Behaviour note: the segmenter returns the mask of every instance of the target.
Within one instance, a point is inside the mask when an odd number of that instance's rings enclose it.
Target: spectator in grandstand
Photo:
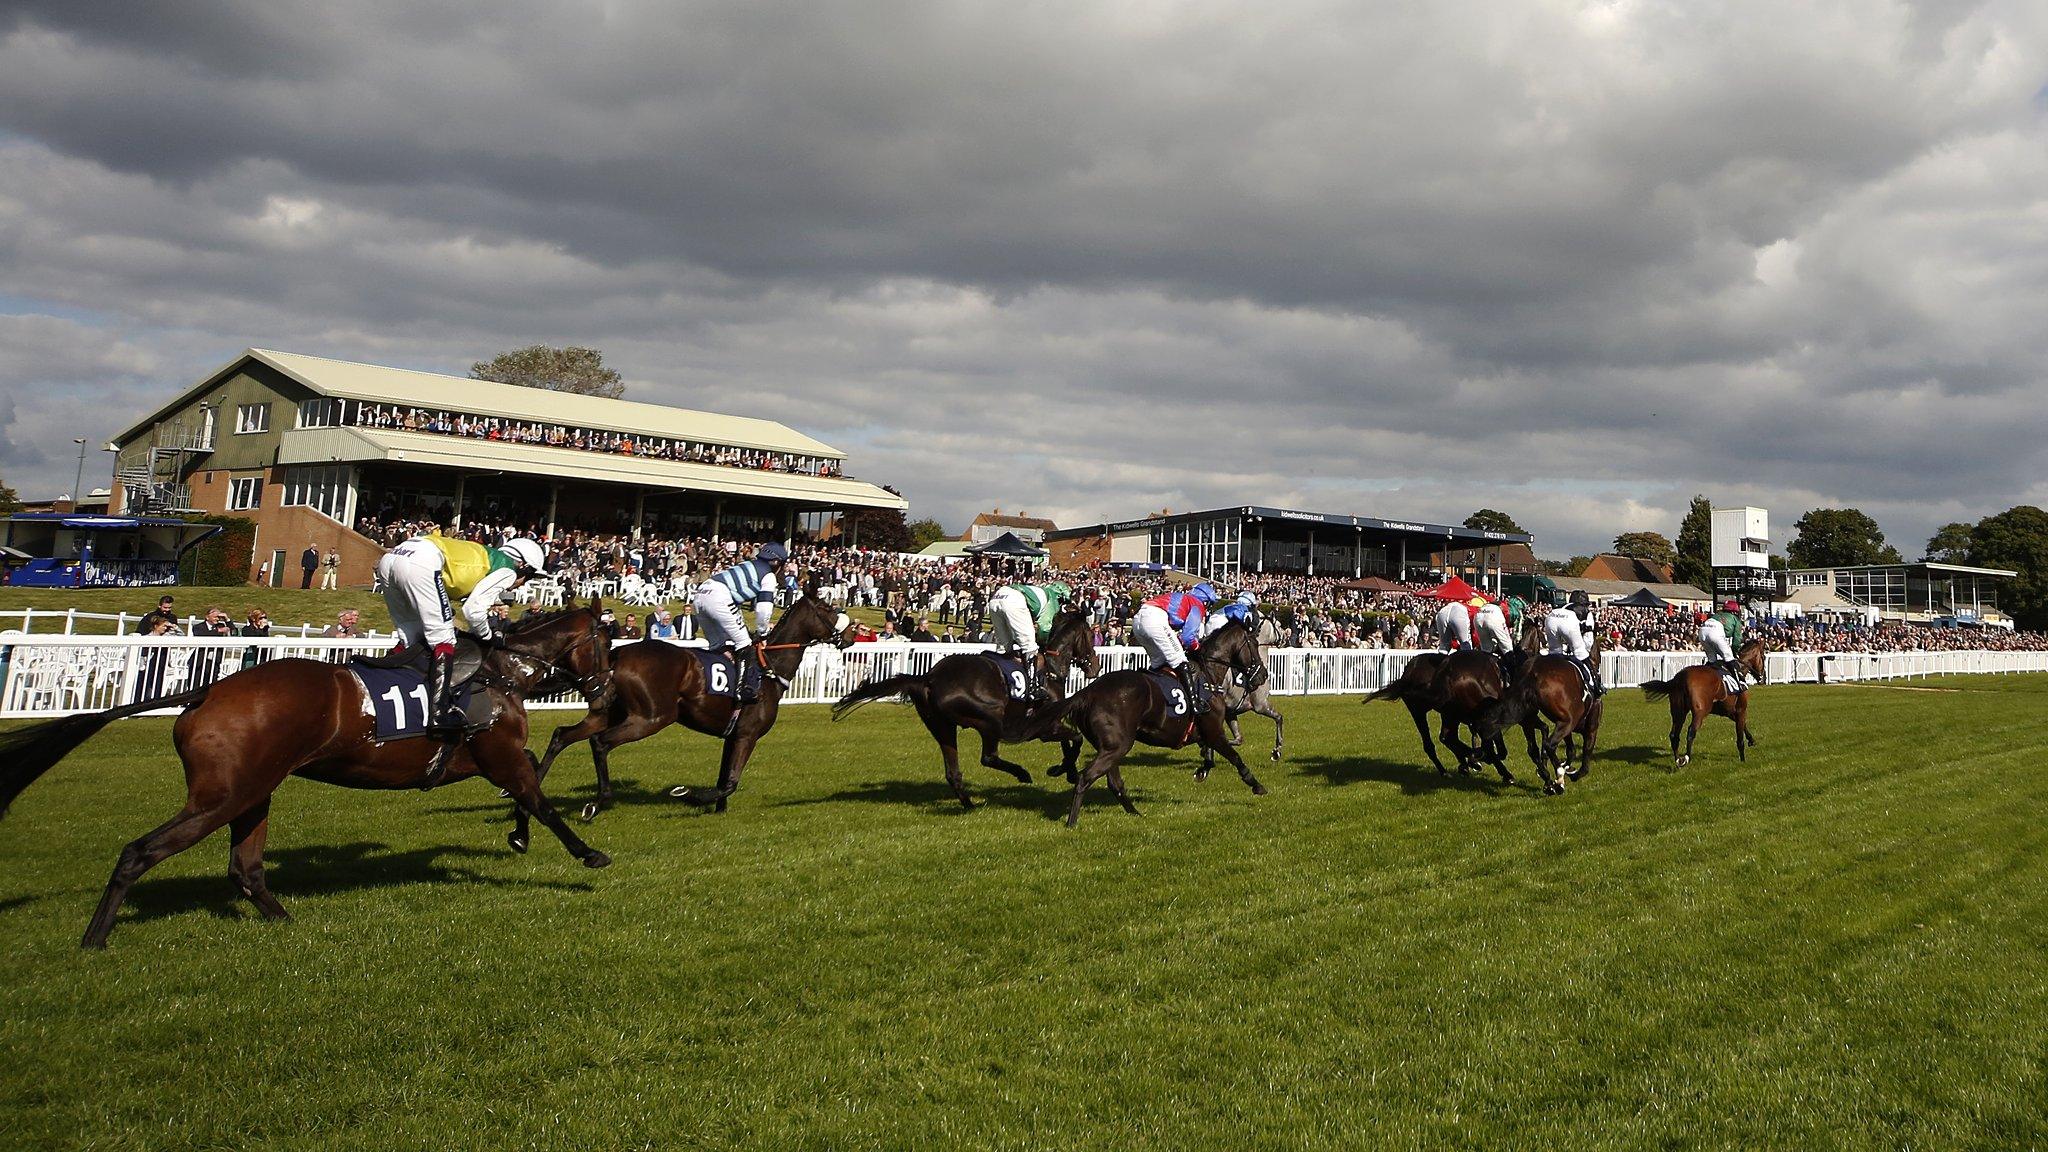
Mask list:
[[[638,640],[643,638],[643,633],[638,623],[636,614],[628,612],[619,628],[615,639],[622,640]]]
[[[673,640],[676,635],[671,615],[665,608],[657,608],[651,613],[647,630],[647,639]]]

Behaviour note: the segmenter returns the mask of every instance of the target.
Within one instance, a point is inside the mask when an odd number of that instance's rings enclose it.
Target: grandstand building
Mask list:
[[[1062,529],[1047,533],[1045,543],[1059,567],[1076,568],[1099,564],[1158,565],[1227,581],[1249,571],[1402,579],[1428,571],[1433,554],[1472,552],[1475,582],[1497,588],[1506,546],[1530,542],[1527,535],[1392,519],[1252,506],[1242,506]]]
[[[2010,619],[1998,609],[1997,584],[2017,577],[2017,571],[1930,562],[1919,562],[1811,569],[1793,569],[1786,574],[1788,594],[1797,600],[1803,590],[1826,590],[1838,602],[1874,612],[1880,619],[1920,623],[1944,621],[2012,626]]]
[[[800,519],[866,508],[905,509],[901,496],[844,475],[844,453],[777,422],[250,348],[120,433],[107,447],[118,453],[111,509],[132,515],[206,513],[247,517],[258,525],[251,574],[267,568],[272,584],[298,578],[298,557],[308,545],[341,553],[341,583],[367,586],[382,543],[356,530],[367,517],[431,518],[459,528],[466,519],[515,520],[554,534],[558,525],[589,524],[620,533],[658,524],[666,531],[756,538],[791,537]]]

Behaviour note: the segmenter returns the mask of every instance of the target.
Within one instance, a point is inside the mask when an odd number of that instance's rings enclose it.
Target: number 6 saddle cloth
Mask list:
[[[364,712],[376,721],[372,740],[378,743],[426,735],[429,704],[426,673],[427,651],[408,649],[381,657],[352,657],[346,667],[363,688]],[[488,728],[496,718],[488,694],[472,681],[481,667],[482,649],[464,635],[459,638],[454,666],[455,704],[465,715],[467,733]]]

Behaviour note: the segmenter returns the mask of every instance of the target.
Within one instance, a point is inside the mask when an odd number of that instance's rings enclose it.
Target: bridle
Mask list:
[[[539,666],[543,674],[527,692],[534,692],[554,680],[559,679],[571,685],[577,692],[594,705],[605,703],[613,690],[607,640],[601,625],[594,620],[582,639],[573,642],[554,660],[531,653],[507,650],[508,656]],[[560,661],[572,658],[585,643],[590,646],[595,667],[592,672],[580,675]]]
[[[764,675],[782,685],[785,690],[793,686],[791,679],[778,673],[767,664],[767,653],[780,650],[804,650],[817,643],[830,639],[838,650],[845,651],[852,643],[849,635],[852,626],[850,620],[846,628],[836,628],[823,636],[808,641],[768,643],[766,637],[756,640],[751,649]],[[845,613],[838,613],[834,618],[834,624]],[[791,618],[785,613],[784,622]]]

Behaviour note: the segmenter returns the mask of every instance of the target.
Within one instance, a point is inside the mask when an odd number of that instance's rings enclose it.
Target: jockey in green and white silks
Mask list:
[[[1740,690],[1746,690],[1744,671],[1735,656],[1741,645],[1743,622],[1738,601],[1731,600],[1724,603],[1722,610],[1706,617],[1702,622],[1699,635],[1705,661],[1719,670]]]
[[[754,558],[718,572],[699,586],[692,601],[698,630],[712,649],[735,653],[755,643],[742,615],[741,606],[752,604],[760,632],[765,634],[772,622],[776,582],[788,559],[787,550],[779,543],[764,544]],[[739,701],[745,705],[758,697],[763,662],[757,655],[736,659],[740,667]]]
[[[1053,580],[1042,585],[1020,584],[1007,585],[991,595],[987,605],[995,645],[998,651],[1022,658],[1027,664],[1027,694],[1033,698],[1044,698],[1043,675],[1046,663],[1039,642],[1040,634],[1048,635],[1059,612],[1072,595],[1069,585]]]

